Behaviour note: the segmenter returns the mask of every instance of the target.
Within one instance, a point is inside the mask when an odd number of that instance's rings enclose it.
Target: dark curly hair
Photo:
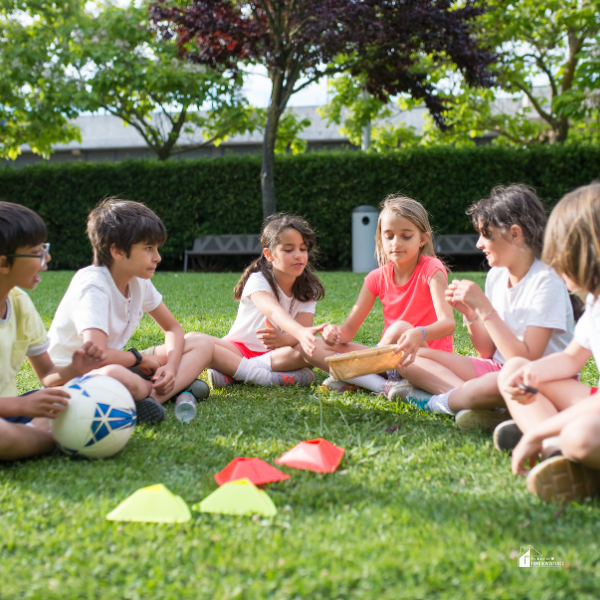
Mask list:
[[[324,287],[318,278],[312,271],[313,262],[317,253],[315,233],[305,219],[290,214],[281,213],[268,217],[263,224],[261,235],[261,244],[263,249],[268,249],[272,255],[280,241],[283,233],[286,229],[292,228],[300,233],[307,247],[308,255],[308,263],[300,276],[296,278],[292,288],[293,297],[302,302],[321,300],[325,295]],[[275,296],[279,301],[279,292],[272,269],[271,263],[262,255],[251,263],[244,271],[234,290],[234,297],[237,301],[241,300],[244,287],[251,274],[261,272],[269,283]]]
[[[489,198],[483,199],[470,206],[466,212],[471,218],[474,228],[485,238],[492,239],[490,227],[495,227],[505,234],[513,225],[517,225],[522,229],[525,243],[533,251],[535,258],[540,258],[542,253],[546,218],[544,207],[533,188],[520,184],[516,184],[508,186],[497,186],[492,190]]]

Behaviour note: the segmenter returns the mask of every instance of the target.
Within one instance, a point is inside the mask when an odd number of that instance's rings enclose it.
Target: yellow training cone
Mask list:
[[[274,516],[278,511],[267,493],[253,485],[248,479],[241,479],[224,484],[193,508],[202,512],[239,515],[251,515],[256,514],[266,516]]]
[[[175,495],[162,484],[141,488],[125,500],[115,509],[106,516],[107,520],[164,523],[181,523],[191,520],[191,513],[185,501],[180,497]]]

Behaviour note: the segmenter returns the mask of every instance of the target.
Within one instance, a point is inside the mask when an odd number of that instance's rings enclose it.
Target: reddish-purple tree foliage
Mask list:
[[[365,78],[367,91],[385,101],[391,96],[404,93],[423,100],[439,126],[444,127],[444,99],[430,82],[420,60],[426,55],[430,61],[452,61],[460,70],[469,85],[487,86],[493,82],[488,67],[494,57],[488,48],[479,47],[474,30],[475,19],[483,12],[480,1],[465,0],[459,5],[449,0],[190,0],[189,4],[169,4],[169,0],[160,0],[150,8],[152,18],[162,35],[176,38],[182,55],[191,61],[222,71],[238,69],[240,64],[261,64],[267,68],[272,87],[264,137],[261,176],[264,215],[276,212],[274,177],[274,153],[279,121],[292,94],[325,76],[347,71]]]

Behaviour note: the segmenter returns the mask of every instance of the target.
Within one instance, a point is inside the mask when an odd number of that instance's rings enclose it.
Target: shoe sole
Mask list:
[[[227,382],[226,379],[224,384],[217,384],[213,369],[209,369],[207,372],[207,377],[209,385],[212,390],[223,389],[223,388],[233,384],[233,378],[231,382]]]
[[[478,429],[484,431],[492,431],[501,423],[511,418],[509,411],[474,410],[466,410],[458,413],[455,420],[456,425],[460,431],[469,431]]]
[[[137,424],[156,424],[162,422],[165,417],[165,410],[163,406],[154,400],[144,399],[143,400],[136,402],[137,420]]]
[[[581,464],[573,462],[562,456],[558,456],[549,459],[535,466],[530,472],[526,480],[526,484],[529,491],[547,502],[568,502],[598,495],[600,491],[600,473]]]
[[[522,437],[522,433],[514,421],[510,419],[510,422],[506,421],[502,423],[494,429],[493,440],[495,448],[501,452],[512,452]]]

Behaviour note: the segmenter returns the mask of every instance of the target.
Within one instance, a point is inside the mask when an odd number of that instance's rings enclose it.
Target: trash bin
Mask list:
[[[378,218],[378,212],[375,207],[368,205],[362,205],[355,208],[352,215],[352,266],[353,272],[360,273],[366,273],[372,271],[378,267],[375,251],[376,245],[375,240]]]

